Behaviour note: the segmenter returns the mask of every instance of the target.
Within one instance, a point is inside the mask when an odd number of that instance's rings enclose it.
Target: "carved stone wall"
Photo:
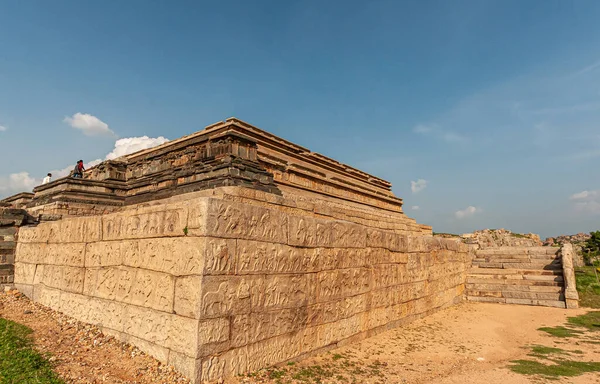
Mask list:
[[[462,300],[467,269],[471,262],[466,245],[454,240],[433,238],[430,227],[420,225],[400,213],[283,186],[281,195],[239,187],[223,187],[210,190],[175,196],[164,200],[124,207],[122,211],[104,215],[65,219],[22,228],[17,246],[15,280],[16,287],[36,301],[87,322],[99,325],[103,330],[137,346],[161,360],[169,363],[197,382],[231,376],[306,355],[368,336]]]

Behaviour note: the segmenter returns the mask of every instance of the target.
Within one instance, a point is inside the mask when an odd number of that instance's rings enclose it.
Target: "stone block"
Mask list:
[[[237,274],[254,274],[277,273],[298,273],[307,271],[308,268],[305,249],[293,247],[283,244],[262,242],[247,240],[238,240],[235,257],[236,261]]]
[[[134,336],[123,334],[122,341],[137,347],[142,351],[150,355],[162,363],[171,365],[180,372],[188,377],[195,377],[186,375],[193,372],[188,372],[188,366],[185,364],[186,360],[184,359],[185,355],[172,351],[162,346]]]
[[[186,355],[190,357],[195,357],[198,337],[198,321],[196,320],[176,315],[131,305],[127,305],[124,312],[124,332],[128,334]]]
[[[37,302],[50,308],[56,309],[59,308],[61,291],[56,289],[49,288],[42,284],[35,285],[33,296],[33,301]]]
[[[27,297],[31,299],[33,298],[33,293],[34,289],[33,285],[15,282],[15,284],[14,284],[16,289]]]
[[[131,241],[105,241],[86,244],[85,259],[85,267],[103,267],[123,265],[123,260],[130,260],[138,257],[139,252],[137,240]]]
[[[36,226],[25,226],[19,228],[18,241],[20,243],[44,243],[49,242],[50,230],[52,223],[41,223]]]
[[[84,284],[85,272],[85,268],[55,265],[45,265],[43,271],[40,281],[43,284],[49,287],[75,293],[82,293]]]
[[[88,217],[68,218],[49,223],[49,230],[48,241],[51,243],[82,243],[100,241],[102,232],[102,222],[100,216],[92,216]]]
[[[48,244],[42,243],[19,243],[16,252],[16,259],[25,262],[70,266],[79,267],[84,267],[85,244],[81,243],[66,243],[58,244],[52,243]]]
[[[202,315],[201,311],[202,297],[202,276],[185,276],[176,278],[175,287],[174,308],[174,312],[179,315],[195,318],[199,319]]]
[[[173,312],[173,301],[175,285],[175,278],[168,274],[136,268],[122,267],[104,267],[102,268],[88,268],[86,271],[85,288],[84,293],[90,296],[132,304],[167,312]]]
[[[282,309],[271,311],[263,311],[233,316],[231,322],[231,347],[235,348],[240,347],[277,336],[303,329],[306,325],[308,314],[307,306],[298,308]]]
[[[14,266],[15,270],[14,272],[15,278],[15,284],[26,284],[31,285],[34,283],[34,279],[37,265],[36,264],[32,264],[20,262],[16,262]]]
[[[409,245],[409,238],[403,235],[388,231],[371,228],[367,228],[366,233],[366,246],[374,248],[384,248],[394,252],[407,252]]]
[[[201,234],[212,237],[257,240],[275,243],[287,244],[287,238],[288,216],[282,212],[274,209],[268,209],[263,207],[214,199],[210,199],[208,209],[206,227],[206,233]]]
[[[248,313],[254,308],[261,308],[264,301],[264,277],[260,276],[205,276],[202,285],[202,289],[201,318],[209,318],[222,317],[234,314],[241,314]]]
[[[187,226],[187,211],[183,208],[170,209],[166,206],[158,207],[151,211],[143,211],[139,213],[134,210],[129,210],[117,213],[102,216],[102,240],[115,240],[138,239],[156,237],[162,237],[185,236],[184,230]]]
[[[201,360],[191,357],[187,356],[184,354],[173,351],[170,351],[168,358],[168,364],[174,367],[179,372],[183,374],[184,376],[193,380],[201,376]]]

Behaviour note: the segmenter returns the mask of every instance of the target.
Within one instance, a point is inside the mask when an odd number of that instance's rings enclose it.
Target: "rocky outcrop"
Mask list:
[[[580,244],[585,242],[591,237],[590,234],[582,233],[571,235],[562,235],[555,237],[549,237],[544,241],[543,245],[550,246],[556,246],[561,245],[567,243],[576,244]]]
[[[480,249],[502,247],[524,247],[541,246],[542,244],[540,237],[536,234],[524,234],[514,233],[509,230],[503,229],[483,229],[485,230],[476,231],[472,233],[460,235],[463,241],[469,244],[478,244]]]

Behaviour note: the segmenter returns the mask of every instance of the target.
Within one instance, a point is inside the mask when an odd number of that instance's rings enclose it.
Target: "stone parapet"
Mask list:
[[[566,308],[579,308],[579,297],[576,286],[576,281],[573,263],[573,255],[574,253],[572,244],[568,243],[563,243],[560,250],[564,281]]]

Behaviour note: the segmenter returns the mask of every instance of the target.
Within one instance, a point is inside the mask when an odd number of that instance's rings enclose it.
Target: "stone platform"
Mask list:
[[[467,245],[457,240],[433,238],[430,226],[418,224],[402,212],[402,200],[393,195],[390,183],[310,151],[234,118],[166,144],[98,165],[87,172],[84,179],[60,179],[36,189],[27,209],[36,215],[63,215],[61,220],[20,228],[16,251],[15,286],[34,300],[96,326],[168,363],[197,382],[212,381],[302,357],[369,336],[461,301],[471,260]]]

